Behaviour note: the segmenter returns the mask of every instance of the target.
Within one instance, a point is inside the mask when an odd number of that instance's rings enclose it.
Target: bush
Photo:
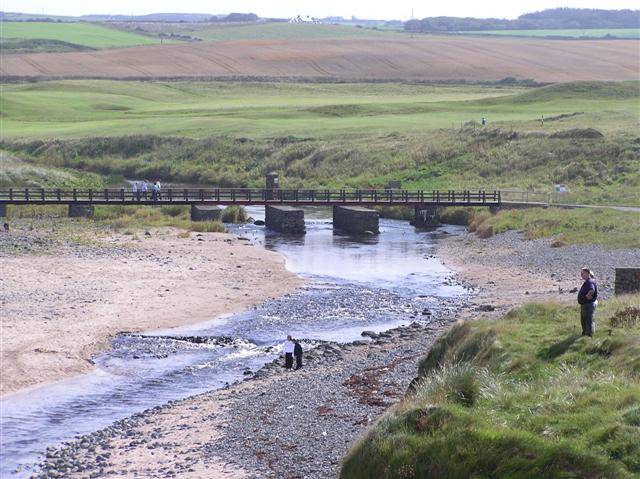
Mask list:
[[[232,205],[225,208],[222,213],[222,221],[225,223],[244,223],[247,221],[248,217],[246,210],[243,206]]]
[[[474,217],[469,224],[468,228],[469,232],[475,232],[481,224],[491,217],[491,214],[487,212],[483,212],[474,216]]]

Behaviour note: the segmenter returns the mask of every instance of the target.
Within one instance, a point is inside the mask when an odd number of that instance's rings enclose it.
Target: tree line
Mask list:
[[[408,32],[446,32],[469,31],[508,30],[537,29],[579,29],[602,28],[640,28],[640,10],[615,10],[556,8],[533,13],[524,14],[514,20],[491,18],[487,19],[448,17],[430,17],[421,19],[411,20],[404,23],[404,30]]]

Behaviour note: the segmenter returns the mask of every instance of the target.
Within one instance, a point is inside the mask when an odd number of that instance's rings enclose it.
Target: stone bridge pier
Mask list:
[[[94,206],[90,204],[69,204],[68,209],[68,216],[72,218],[87,217],[93,217],[94,213]]]
[[[436,227],[440,224],[437,206],[415,206],[414,222],[414,226],[418,228],[427,228]]]
[[[190,217],[192,221],[220,221],[222,216],[222,210],[218,206],[212,205],[197,205],[195,204],[191,206]]]
[[[267,205],[265,208],[265,224],[268,228],[282,233],[291,234],[305,234],[304,210],[288,206],[277,206]]]
[[[4,217],[3,218],[7,216],[7,205],[3,204],[1,204],[0,207],[0,217]]]
[[[361,207],[341,206],[333,206],[333,225],[334,229],[339,229],[356,234],[371,233],[375,234],[379,233],[379,215],[377,211]]]

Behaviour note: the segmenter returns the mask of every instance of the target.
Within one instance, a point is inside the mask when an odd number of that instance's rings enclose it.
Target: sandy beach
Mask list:
[[[188,325],[210,320],[222,314],[235,312],[293,290],[303,283],[297,276],[286,271],[283,258],[231,235],[215,233],[192,233],[187,236],[175,229],[151,230],[147,236],[143,231],[136,237],[118,234],[98,235],[85,242],[49,242],[46,236],[19,227],[0,239],[2,270],[0,281],[0,303],[2,308],[0,338],[1,390],[3,395],[91,371],[93,356],[110,347],[110,339],[119,332],[133,332]]]

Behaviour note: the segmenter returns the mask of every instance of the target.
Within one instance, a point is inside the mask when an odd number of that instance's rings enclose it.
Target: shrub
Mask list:
[[[617,312],[611,317],[609,321],[611,326],[617,328],[629,328],[636,327],[640,322],[640,307],[636,306],[629,306],[622,310]]]
[[[248,217],[246,210],[243,206],[232,205],[225,208],[222,213],[222,221],[225,223],[244,223],[247,221]]]
[[[491,214],[487,212],[483,212],[475,216],[470,222],[468,230],[471,232],[475,232],[481,224],[485,222],[487,219],[491,217]]]
[[[492,237],[494,234],[494,226],[489,224],[483,223],[478,226],[478,227],[476,231],[477,235],[481,238],[484,239]]]

